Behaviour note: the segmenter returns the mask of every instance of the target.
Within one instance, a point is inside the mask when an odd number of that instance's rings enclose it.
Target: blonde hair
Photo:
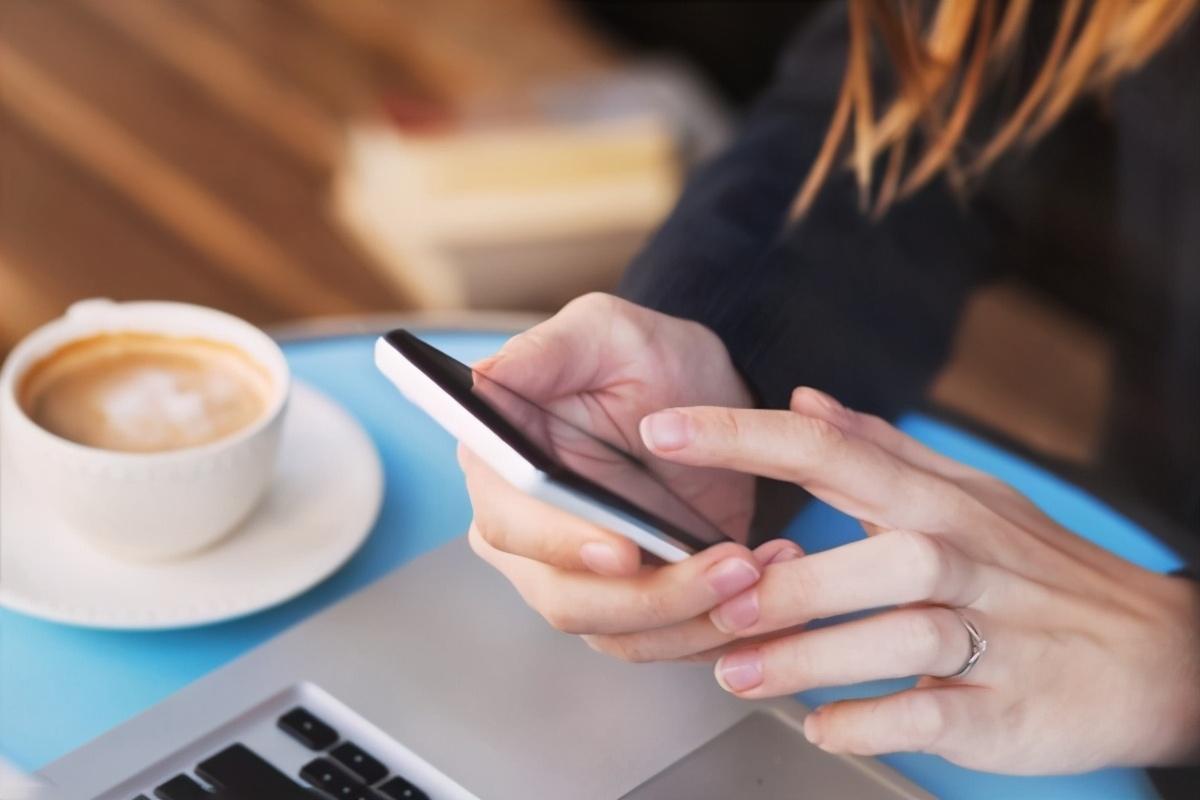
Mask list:
[[[968,149],[962,137],[981,101],[1012,65],[1035,0],[1009,0],[998,16],[998,0],[939,0],[932,4],[906,0],[848,0],[850,42],[845,76],[826,138],[795,200],[789,218],[801,217],[810,207],[837,160],[845,153],[855,177],[862,207],[878,217],[895,201],[910,195],[943,171],[953,186],[962,189],[1012,147],[1031,144],[1053,127],[1081,95],[1106,91],[1120,77],[1143,66],[1188,19],[1200,0],[1062,0],[1056,29],[1040,67],[1019,103],[981,147]],[[876,115],[871,76],[876,40],[881,43],[896,77],[896,95]],[[878,187],[873,186],[876,159],[887,156]],[[918,132],[922,136],[919,151],[911,145]]]

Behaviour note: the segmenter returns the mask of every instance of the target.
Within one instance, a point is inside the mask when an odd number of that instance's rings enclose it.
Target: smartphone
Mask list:
[[[649,462],[624,448],[566,420],[461,363],[404,330],[395,330],[377,340],[375,354],[377,367],[414,403],[515,487],[547,503],[630,539],[644,550],[669,562],[679,561],[700,550],[730,539],[720,528],[671,490]]]

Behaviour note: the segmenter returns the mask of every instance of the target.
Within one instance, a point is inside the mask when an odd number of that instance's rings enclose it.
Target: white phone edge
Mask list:
[[[557,482],[549,475],[535,467],[388,342],[381,336],[375,345],[375,361],[378,368],[408,400],[418,407],[515,487],[544,502],[627,538],[643,549],[669,562],[677,562],[687,558],[693,551],[665,533]]]

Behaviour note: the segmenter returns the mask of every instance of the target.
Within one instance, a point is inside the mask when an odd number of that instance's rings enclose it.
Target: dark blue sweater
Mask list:
[[[965,298],[982,283],[1000,275],[1017,275],[1106,327],[1118,352],[1114,398],[1105,438],[1104,467],[1127,491],[1193,533],[1200,533],[1200,25],[1193,21],[1141,71],[1125,79],[1107,101],[1085,100],[1031,152],[1010,155],[965,199],[938,181],[873,223],[859,212],[850,176],[835,175],[804,222],[783,230],[782,219],[825,134],[845,64],[845,8],[835,7],[815,16],[786,51],[777,80],[761,99],[728,150],[693,174],[674,213],[627,271],[621,293],[645,305],[705,323],[718,333],[765,405],[785,406],[791,388],[803,384],[821,387],[855,407],[889,416],[921,402],[932,378],[946,359]],[[1038,68],[1041,47],[1056,22],[1056,4],[1036,4],[1024,77]]]

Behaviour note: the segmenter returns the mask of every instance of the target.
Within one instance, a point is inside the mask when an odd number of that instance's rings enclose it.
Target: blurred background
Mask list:
[[[175,299],[219,307],[263,325],[320,316],[386,311],[553,310],[576,294],[614,286],[626,262],[671,207],[690,167],[722,147],[758,88],[769,80],[777,53],[812,6],[803,2],[594,3],[541,0],[0,0],[0,356],[26,333],[83,297]],[[1020,284],[1003,284],[977,295],[959,333],[956,354],[934,389],[934,402],[1060,462],[1084,466],[1094,458],[1108,398],[1112,354],[1103,334],[1051,301]]]

